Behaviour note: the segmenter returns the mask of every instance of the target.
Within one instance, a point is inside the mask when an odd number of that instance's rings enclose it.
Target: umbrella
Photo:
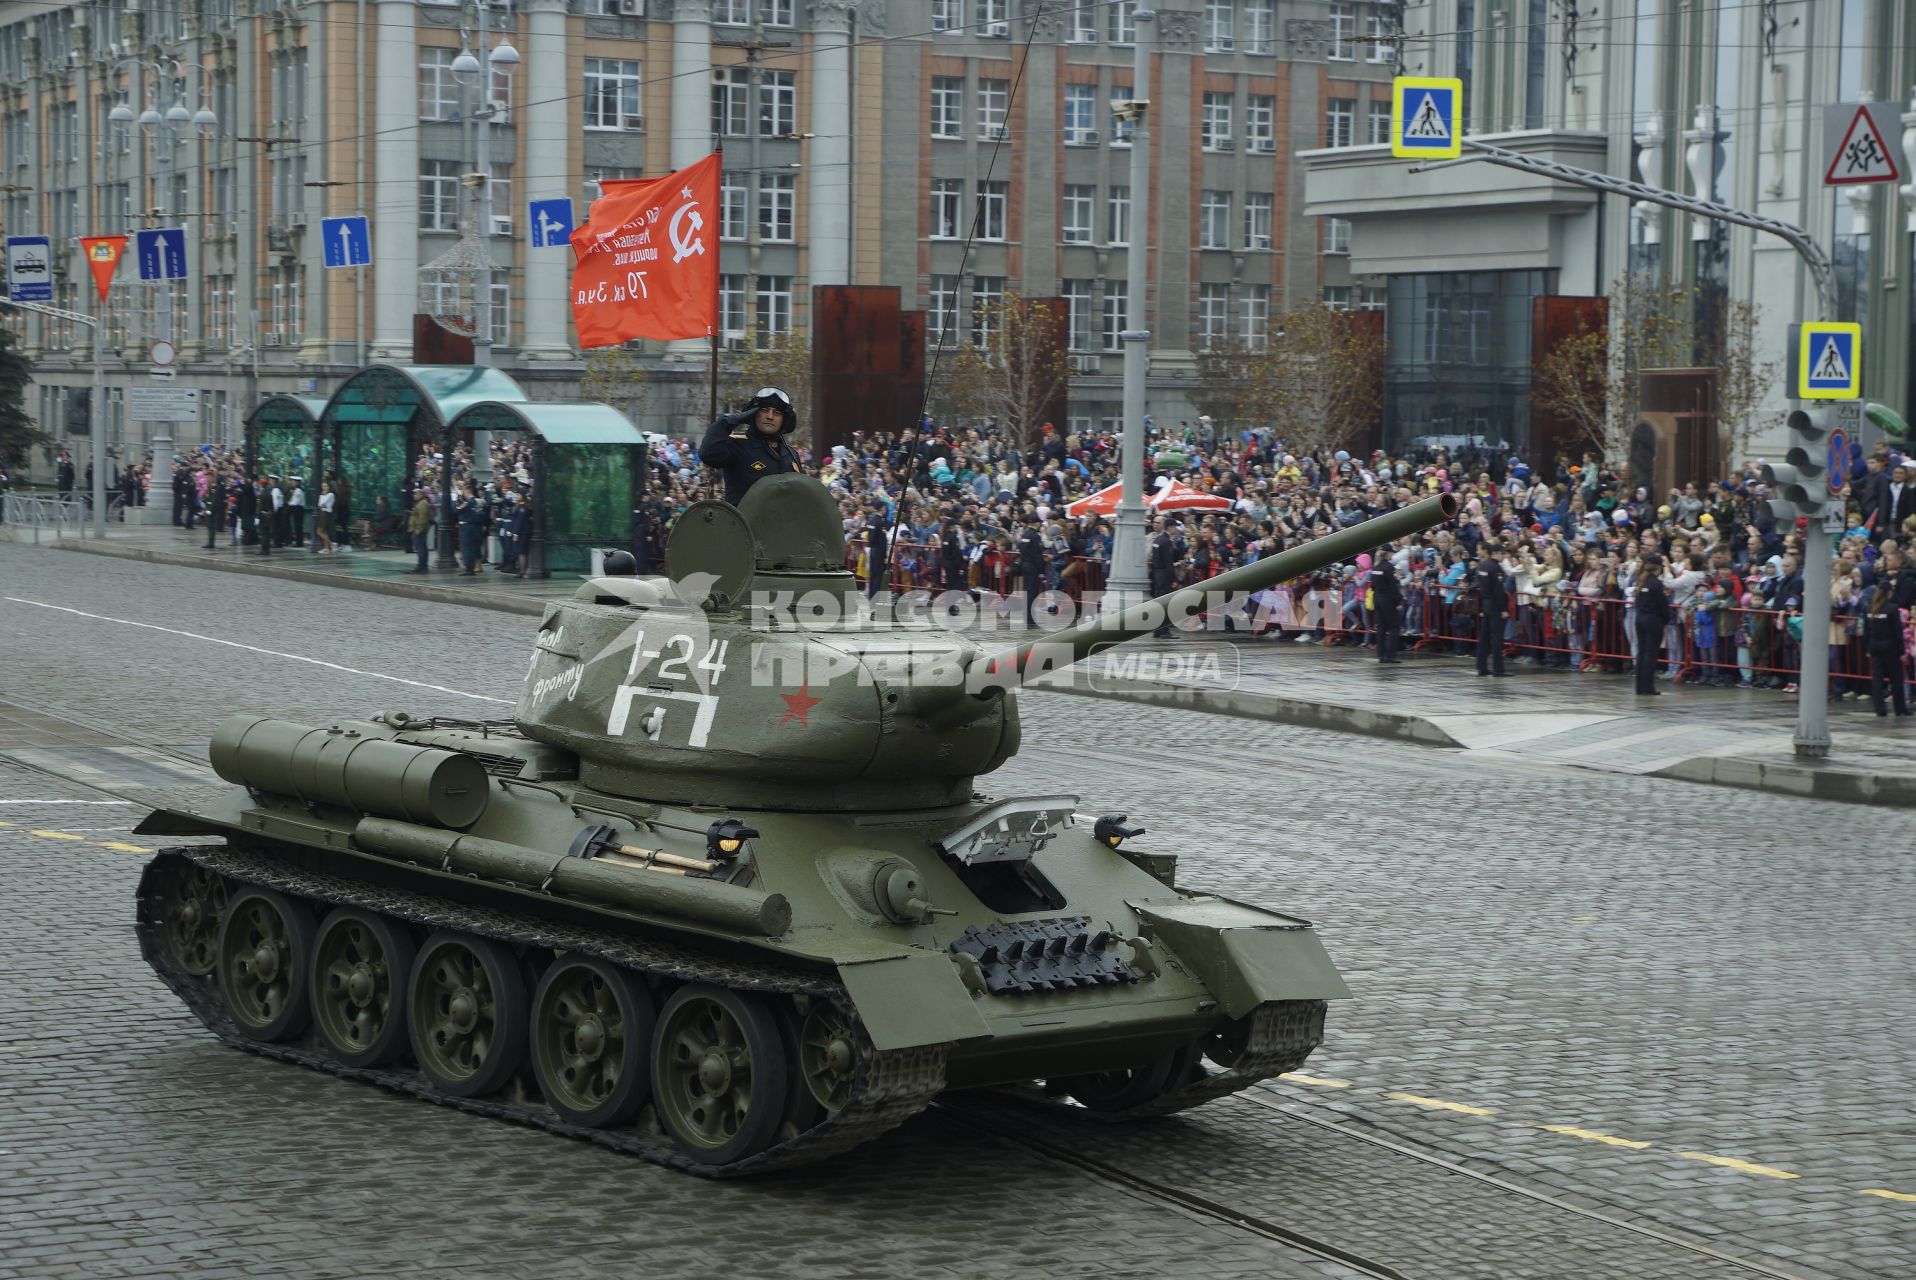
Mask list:
[[[1179,481],[1173,480],[1158,489],[1148,501],[1147,505],[1159,512],[1187,511],[1196,510],[1227,511],[1232,509],[1232,502],[1220,495],[1206,493],[1192,488]]]
[[[1076,500],[1066,506],[1065,513],[1070,518],[1080,518],[1090,515],[1111,515],[1115,513],[1122,491],[1122,483],[1115,483],[1104,488],[1095,493]]]

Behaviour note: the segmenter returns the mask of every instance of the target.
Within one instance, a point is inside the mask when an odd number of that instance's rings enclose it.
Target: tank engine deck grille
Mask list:
[[[980,964],[990,994],[1027,994],[1138,982],[1138,974],[1120,959],[1114,935],[1107,929],[1091,930],[1086,916],[994,923],[981,931],[974,925],[950,945],[950,951],[972,955]]]

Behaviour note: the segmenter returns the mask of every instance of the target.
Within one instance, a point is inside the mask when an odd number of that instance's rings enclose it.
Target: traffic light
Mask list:
[[[1831,496],[1827,466],[1832,425],[1829,412],[1819,407],[1793,410],[1786,421],[1792,443],[1785,453],[1785,463],[1763,465],[1762,475],[1773,491],[1768,504],[1772,514],[1780,519],[1793,520],[1799,517],[1820,519]]]
[[[91,393],[89,388],[74,388],[68,392],[65,414],[65,428],[67,433],[75,435],[89,435],[91,420]]]

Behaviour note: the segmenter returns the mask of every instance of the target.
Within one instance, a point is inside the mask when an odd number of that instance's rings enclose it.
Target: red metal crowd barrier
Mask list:
[[[948,569],[937,547],[899,540],[894,545],[886,567],[886,587],[896,595],[913,590],[939,591],[976,589],[1007,597],[1024,591],[1023,576],[1014,555],[993,547],[975,561],[968,559]],[[1056,574],[1057,587],[1082,605],[1084,593],[1104,590],[1107,567],[1096,558],[1075,556]],[[847,542],[845,565],[869,589],[868,545],[864,538]],[[1049,565],[1041,590],[1053,589]]]

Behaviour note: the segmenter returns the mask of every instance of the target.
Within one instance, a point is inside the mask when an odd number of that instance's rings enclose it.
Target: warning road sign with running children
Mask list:
[[[1901,165],[1890,141],[1891,136],[1900,137],[1900,108],[1895,104],[1882,103],[1836,104],[1824,109],[1825,153],[1828,157],[1824,185],[1833,186],[1898,182],[1902,180]]]
[[[1462,82],[1456,78],[1400,77],[1393,80],[1392,153],[1399,158],[1457,158],[1462,150],[1461,108]]]

